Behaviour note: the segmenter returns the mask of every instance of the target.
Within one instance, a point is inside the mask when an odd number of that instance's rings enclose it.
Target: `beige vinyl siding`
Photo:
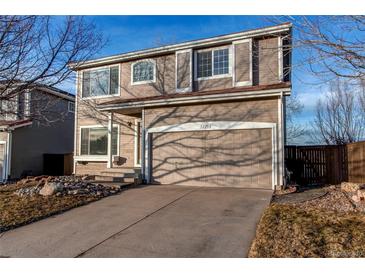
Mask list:
[[[250,48],[251,43],[250,43],[248,39],[246,42],[241,42],[234,45],[234,51],[235,63],[234,67],[235,71],[235,82],[243,82],[250,81],[251,79],[251,75],[250,66],[252,59]]]
[[[279,66],[278,37],[269,38],[263,39],[256,41],[256,49],[255,53],[256,61],[256,69],[254,70],[254,74],[256,78],[257,84],[262,85],[272,84],[280,82],[279,77]]]
[[[135,61],[128,62],[122,63],[121,67],[121,93],[120,98],[127,99],[139,97],[145,97],[156,96],[166,94],[174,93],[176,89],[175,84],[175,54],[169,54],[171,55],[162,56],[150,59],[156,62],[156,81],[153,83],[138,84],[134,85],[132,83],[131,66]]]
[[[181,124],[181,123],[207,121],[240,121],[263,122],[270,122],[277,123],[278,119],[278,101],[277,97],[272,99],[252,100],[225,103],[207,104],[183,106],[171,107],[165,107],[146,109],[145,112],[145,124],[146,128],[168,125]]]
[[[177,89],[186,89],[190,87],[191,85],[191,76],[192,78],[191,71],[191,52],[189,51],[185,51],[183,52],[177,52],[176,55],[176,63],[177,61],[176,68],[177,68],[176,75],[177,75],[176,86]]]

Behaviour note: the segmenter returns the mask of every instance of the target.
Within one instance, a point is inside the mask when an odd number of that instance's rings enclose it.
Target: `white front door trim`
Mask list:
[[[145,133],[145,156],[144,154],[145,162],[144,175],[147,183],[151,183],[152,161],[150,156],[152,148],[151,143],[151,135],[154,133],[179,132],[188,131],[203,131],[226,130],[253,129],[271,129],[272,135],[272,186],[273,190],[277,183],[277,152],[277,127],[276,123],[262,122],[253,122],[231,121],[205,121],[203,122],[193,122],[178,124],[163,126],[155,127],[146,129]]]

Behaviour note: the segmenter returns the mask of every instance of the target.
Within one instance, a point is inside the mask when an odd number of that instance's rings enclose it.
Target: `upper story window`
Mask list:
[[[75,103],[70,101],[68,103],[68,112],[74,113],[75,111]]]
[[[229,76],[231,73],[230,50],[230,47],[221,48],[210,50],[197,51],[197,78],[218,77],[225,76]]]
[[[155,75],[156,65],[154,61],[150,60],[146,61],[140,61],[133,64],[132,65],[132,84],[137,84],[150,83],[155,82]]]
[[[90,70],[83,72],[82,91],[82,97],[93,97],[113,95],[118,94],[119,88],[119,66],[113,66],[109,67]]]

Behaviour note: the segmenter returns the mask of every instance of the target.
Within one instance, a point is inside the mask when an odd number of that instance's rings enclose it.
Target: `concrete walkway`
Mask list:
[[[145,186],[124,191],[118,195],[106,198],[82,207],[0,234],[0,257],[245,257],[255,234],[256,225],[264,209],[268,205],[272,195],[272,191],[225,188],[208,188],[173,186]]]

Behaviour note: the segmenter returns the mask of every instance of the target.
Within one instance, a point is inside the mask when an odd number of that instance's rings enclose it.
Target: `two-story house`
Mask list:
[[[73,152],[74,113],[75,109],[75,96],[69,93],[59,89],[42,85],[36,85],[32,84],[27,89],[0,101],[0,180],[15,179],[30,175],[40,175],[49,172],[58,172],[59,168],[64,168],[64,164],[62,161],[62,156]]]
[[[291,55],[290,49],[291,37],[291,24],[282,24],[269,27],[121,54],[69,65],[77,72],[77,94],[76,105],[74,173],[79,174],[110,175],[118,176],[130,171],[140,169],[144,180],[148,183],[200,186],[219,186],[261,188],[270,189],[283,185],[284,171],[283,151],[285,136],[285,97],[291,93],[290,75]]]

